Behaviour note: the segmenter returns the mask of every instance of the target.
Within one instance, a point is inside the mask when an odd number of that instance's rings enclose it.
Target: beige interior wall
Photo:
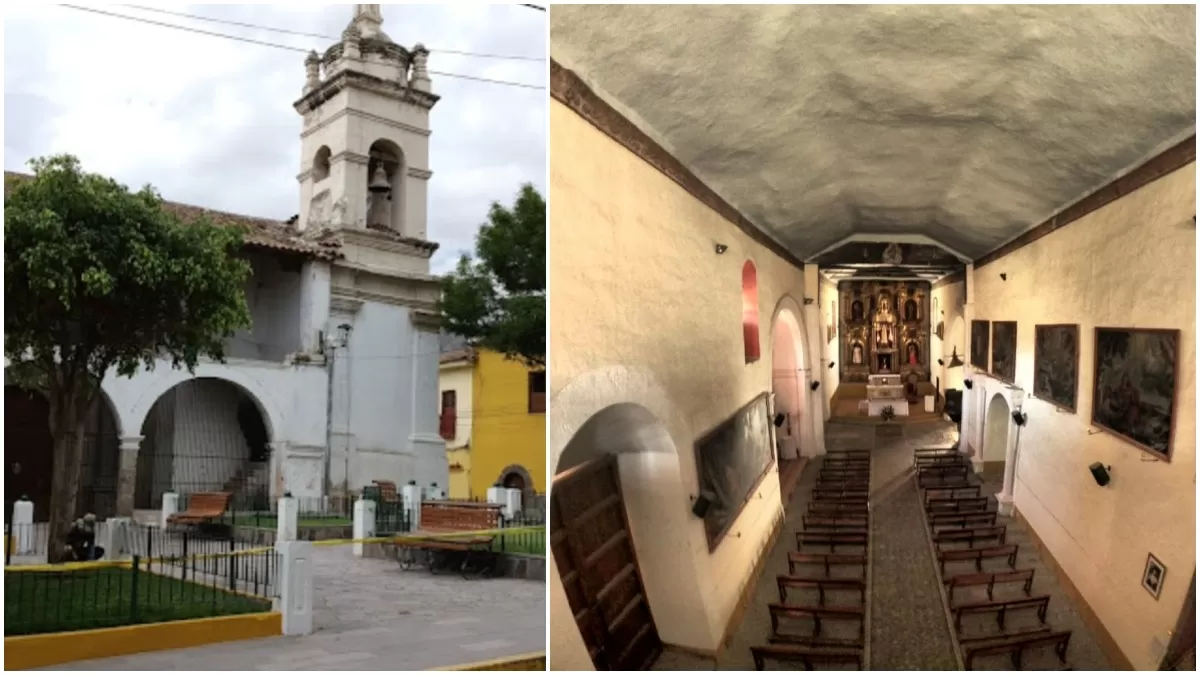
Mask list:
[[[840,385],[840,369],[838,365],[831,369],[827,366],[831,362],[837,363],[840,358],[839,342],[842,338],[840,318],[833,315],[834,305],[838,300],[837,284],[821,275],[819,279],[819,301],[822,324],[821,331],[821,340],[823,352],[819,365],[820,371],[818,376],[823,382],[824,419],[828,420],[830,416],[832,398]],[[825,327],[832,320],[837,329],[837,336],[832,340],[828,340]],[[846,310],[839,306],[836,311],[840,314]]]
[[[1076,414],[1058,413],[1053,406],[1033,398],[1023,405],[1030,421],[1021,431],[1014,501],[1136,669],[1154,669],[1181,610],[1195,564],[1195,416],[1196,326],[1195,303],[1195,164],[1191,164],[974,272],[975,318],[1018,321],[1017,384],[1029,393],[1033,381],[1034,324],[1079,323],[1080,329],[1079,403]],[[1095,326],[1173,328],[1181,330],[1172,462],[1154,461],[1134,445],[1106,433],[1096,433],[1090,423],[1092,403],[1094,332]],[[1149,552],[1165,564],[1167,572],[1160,598],[1156,600],[1140,586]],[[1112,482],[1102,489],[1095,483],[1087,467],[1094,462],[1112,466]]]
[[[635,541],[647,531],[671,531],[682,541],[661,560],[638,558],[648,585],[677,583],[675,578],[695,579],[694,588],[679,588],[672,604],[650,602],[659,631],[665,642],[706,650],[716,648],[781,510],[777,469],[773,467],[719,547],[710,555],[701,520],[690,514],[690,503],[698,488],[693,442],[771,386],[771,317],[786,295],[798,309],[804,296],[802,271],[772,254],[674,183],[558,102],[551,102],[550,250],[550,389],[552,416],[548,451],[552,468],[578,425],[607,406],[625,399],[657,411],[677,447],[678,470],[661,471],[661,493],[680,497],[661,501],[653,513],[636,513],[626,500]],[[588,666],[553,560],[551,564],[551,668]],[[761,359],[745,364],[741,320],[741,271],[746,258],[757,266]],[[623,472],[639,470],[637,462],[621,463],[623,486],[629,480]],[[713,244],[725,244],[729,249],[718,256]],[[654,569],[675,570],[673,575],[654,575]],[[804,317],[797,310],[795,318],[803,328]]]
[[[962,280],[933,289],[931,293],[931,300],[937,300],[939,316],[932,316],[931,341],[933,349],[930,360],[934,375],[941,377],[943,392],[947,389],[963,389],[963,368],[949,368],[937,365],[937,359],[941,358],[949,365],[954,348],[957,347],[959,358],[966,362],[966,337],[967,329],[964,318],[965,286]],[[939,321],[944,322],[944,337],[940,339],[933,333]],[[956,331],[957,320],[963,320],[961,331]]]

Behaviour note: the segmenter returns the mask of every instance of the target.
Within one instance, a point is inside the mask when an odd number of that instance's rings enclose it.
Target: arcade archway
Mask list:
[[[983,478],[986,483],[1002,486],[1007,452],[1011,412],[1008,402],[1002,393],[996,393],[991,398],[987,406],[983,432],[983,447],[981,452],[983,463]]]

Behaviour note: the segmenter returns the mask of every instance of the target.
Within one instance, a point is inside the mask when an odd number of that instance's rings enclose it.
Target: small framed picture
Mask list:
[[[1165,578],[1166,568],[1153,554],[1149,554],[1143,574],[1142,585],[1151,595],[1157,599],[1159,598]]]

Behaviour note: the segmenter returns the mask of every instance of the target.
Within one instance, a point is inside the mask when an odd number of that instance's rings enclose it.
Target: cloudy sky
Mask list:
[[[283,220],[299,212],[298,191],[300,117],[292,107],[304,83],[304,54],[53,5],[5,9],[4,169],[26,171],[31,157],[66,152],[79,156],[86,170],[107,174],[135,188],[151,182],[165,199],[243,214]],[[432,262],[436,274],[450,269],[460,253],[468,250],[492,200],[510,205],[521,183],[531,182],[545,195],[546,90],[486,83],[432,74],[433,88],[442,98],[432,111],[428,234],[442,245]],[[431,51],[429,70],[546,86],[546,13],[517,5],[383,5],[384,31],[403,46],[423,42]],[[353,5],[195,5],[174,7],[169,11],[302,33],[339,36],[353,14]],[[333,40],[195,20],[122,5],[106,5],[102,11],[322,52]],[[533,58],[529,60],[472,57],[449,51]]]

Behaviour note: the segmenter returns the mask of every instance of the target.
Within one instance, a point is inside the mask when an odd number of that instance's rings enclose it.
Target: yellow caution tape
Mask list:
[[[410,544],[467,537],[510,535],[544,531],[544,526],[524,526],[452,533],[404,534],[353,539],[320,540],[311,542],[315,546],[334,546],[377,543]],[[133,560],[102,560],[97,561],[60,563],[56,564],[10,565],[5,567],[5,572],[65,572],[79,570],[113,568],[132,568]],[[165,556],[145,558],[139,558],[139,565],[148,566],[155,563],[178,563],[182,561],[208,560],[266,553],[275,551],[275,547],[259,547],[228,552],[205,554],[194,554],[186,556]]]

